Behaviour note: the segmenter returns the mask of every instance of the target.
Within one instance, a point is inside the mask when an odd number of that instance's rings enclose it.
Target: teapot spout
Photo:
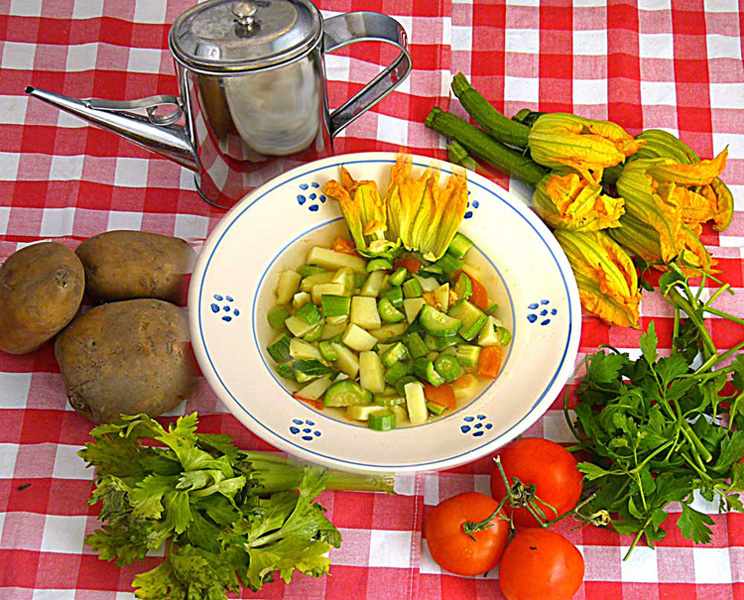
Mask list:
[[[182,115],[179,100],[172,96],[155,96],[139,100],[119,102],[95,99],[79,99],[27,86],[24,91],[30,95],[99,127],[112,132],[133,143],[147,150],[174,161],[187,168],[195,171],[199,168],[195,150],[186,127],[174,123]],[[156,114],[156,108],[163,105],[175,105],[176,109],[163,117]],[[129,111],[146,108],[147,116],[142,116]]]

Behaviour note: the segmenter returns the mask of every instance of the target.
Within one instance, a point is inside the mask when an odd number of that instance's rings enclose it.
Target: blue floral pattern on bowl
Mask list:
[[[484,414],[478,414],[474,416],[470,415],[463,418],[463,423],[460,427],[461,432],[466,435],[470,435],[474,437],[479,437],[484,436],[485,432],[492,429],[493,425]]]
[[[474,215],[474,211],[478,209],[480,204],[478,200],[471,200],[469,198],[466,211],[464,215],[464,219],[471,219]],[[472,191],[468,190],[468,194],[470,197],[471,192]]]
[[[320,184],[316,181],[310,182],[303,182],[298,185],[299,192],[296,196],[296,199],[299,206],[306,206],[309,211],[316,212],[320,209],[320,204],[325,203],[327,199],[325,195],[320,192]]]
[[[554,307],[550,307],[550,301],[546,299],[542,299],[541,301],[529,304],[527,308],[531,311],[527,316],[527,320],[531,323],[538,323],[543,326],[550,324],[551,318],[558,314],[558,310]]]
[[[320,430],[316,428],[316,423],[309,419],[300,419],[294,418],[289,426],[289,430],[292,435],[298,437],[304,441],[310,442],[317,438],[321,437],[322,434]]]
[[[215,293],[212,297],[213,300],[210,304],[210,309],[215,315],[220,315],[222,320],[226,322],[230,322],[241,314],[239,308],[233,303],[235,302],[234,298],[226,294],[219,294]]]

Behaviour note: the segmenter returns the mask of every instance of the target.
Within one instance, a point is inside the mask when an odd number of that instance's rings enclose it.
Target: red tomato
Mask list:
[[[451,572],[462,575],[477,575],[485,573],[496,566],[501,558],[508,538],[509,526],[505,519],[494,518],[484,529],[472,532],[475,541],[466,534],[464,529],[465,523],[478,523],[487,519],[498,507],[498,503],[484,494],[467,491],[442,502],[433,509],[424,527],[424,531],[432,557],[438,565]]]
[[[535,494],[542,502],[551,505],[555,510],[537,501],[548,521],[574,508],[581,496],[583,476],[576,468],[577,462],[573,455],[560,445],[541,438],[523,438],[512,442],[499,451],[500,459],[510,485],[513,477],[517,477],[524,485],[535,484]],[[494,464],[491,470],[491,492],[494,499],[501,500],[505,495],[505,487],[498,466]],[[539,524],[526,508],[511,509],[507,503],[505,511],[512,512],[514,523],[525,526],[535,526]]]
[[[402,267],[407,269],[408,273],[417,273],[423,264],[418,260],[414,258],[410,257],[401,257],[394,261],[394,268],[397,269]]]
[[[335,240],[333,247],[333,250],[340,253],[356,255],[356,247],[354,242],[339,236]]]
[[[548,529],[536,528],[529,528],[522,531],[515,536],[504,552],[499,571],[499,582],[501,590],[507,600],[570,600],[580,587],[584,576],[585,566],[584,560],[578,549],[564,537]]]

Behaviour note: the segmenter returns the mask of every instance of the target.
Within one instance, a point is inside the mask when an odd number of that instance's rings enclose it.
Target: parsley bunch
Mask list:
[[[667,535],[662,526],[669,516],[665,509],[670,503],[681,503],[681,514],[676,521],[682,535],[696,543],[710,543],[713,519],[691,507],[695,489],[708,501],[718,500],[720,511],[744,511],[740,493],[744,489],[744,407],[744,355],[738,353],[744,342],[723,353],[717,350],[704,324],[705,314],[713,314],[743,326],[744,320],[716,309],[711,305],[729,286],[723,284],[707,302],[701,299],[702,286],[694,293],[686,277],[675,264],[658,281],[665,299],[674,307],[673,349],[670,356],[660,357],[657,351],[658,338],[652,321],[640,341],[641,356],[636,360],[609,347],[585,358],[586,373],[580,378],[577,393],[576,419],[572,422],[566,406],[565,414],[580,449],[588,453],[591,461],[579,463],[578,469],[585,474],[586,485],[595,495],[588,505],[592,513],[610,515],[610,526],[619,533],[635,536],[626,559],[644,535],[650,547]]]
[[[134,578],[135,596],[141,600],[226,599],[225,591],[239,592],[242,585],[257,591],[277,573],[288,583],[294,570],[317,577],[329,571],[328,549],[341,545],[341,535],[324,514],[323,506],[312,501],[323,489],[345,489],[392,492],[392,477],[356,475],[301,465],[279,455],[238,450],[227,435],[196,433],[197,413],[181,417],[166,430],[157,421],[145,415],[130,416],[114,423],[97,426],[91,433],[93,441],[78,453],[88,464],[96,467],[95,486],[88,504],[101,503],[100,518],[105,524],[85,540],[104,559],[122,566],[144,559],[149,552],[165,546],[165,558],[157,567]]]

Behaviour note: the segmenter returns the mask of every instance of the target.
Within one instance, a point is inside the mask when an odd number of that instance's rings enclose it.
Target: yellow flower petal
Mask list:
[[[719,231],[723,231],[727,229],[733,219],[734,207],[733,196],[730,190],[721,179],[716,177],[709,186],[705,186],[700,189],[700,194],[708,198],[715,203],[715,209],[713,229]]]
[[[649,167],[649,173],[656,181],[687,185],[710,185],[714,179],[720,175],[725,168],[728,152],[725,148],[714,160],[703,160],[690,164],[683,164],[677,163],[670,159],[665,159],[663,163]]]

